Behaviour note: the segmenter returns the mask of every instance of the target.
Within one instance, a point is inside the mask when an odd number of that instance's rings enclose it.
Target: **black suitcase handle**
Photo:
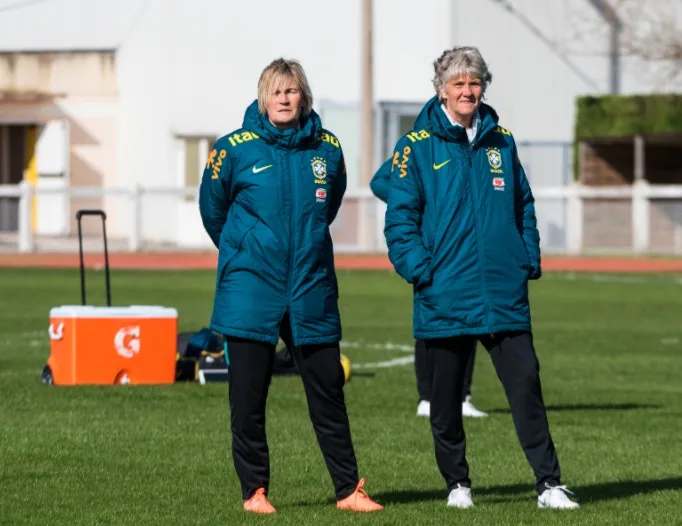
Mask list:
[[[76,214],[76,219],[78,223],[79,254],[80,258],[81,303],[86,306],[85,275],[82,235],[82,225],[81,221],[84,216],[100,216],[102,221],[102,229],[104,245],[105,267],[106,290],[107,300],[107,306],[111,306],[110,276],[106,228],[106,213],[102,210],[78,210]]]

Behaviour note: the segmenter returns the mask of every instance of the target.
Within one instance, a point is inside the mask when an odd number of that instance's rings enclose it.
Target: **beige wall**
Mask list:
[[[40,123],[57,119],[66,119],[69,123],[69,181],[71,186],[112,186],[116,184],[117,157],[118,105],[115,60],[113,53],[23,53],[0,54],[0,95],[0,117],[0,121],[18,123]],[[78,208],[109,208],[106,201],[100,199],[72,198],[70,205],[70,218]],[[71,231],[76,231],[73,223]]]
[[[91,96],[109,96],[116,95],[116,78],[115,57],[113,52],[75,52],[73,53],[0,53],[0,92],[9,90],[21,93],[44,93],[64,95],[71,97],[84,95]]]

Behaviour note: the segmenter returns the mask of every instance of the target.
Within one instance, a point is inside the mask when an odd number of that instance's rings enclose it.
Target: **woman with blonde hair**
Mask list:
[[[293,343],[291,350],[303,380],[310,415],[316,436],[334,485],[338,508],[356,511],[377,511],[383,508],[371,500],[363,490],[364,479],[359,479],[343,391],[344,375],[340,360],[341,325],[338,304],[338,291],[330,226],[339,210],[346,187],[346,169],[339,139],[323,128],[319,117],[312,107],[313,96],[303,68],[296,60],[277,59],[265,68],[258,83],[258,98],[247,108],[242,128],[217,139],[207,162],[200,189],[200,212],[205,229],[219,251],[215,296],[211,327],[226,337],[230,374],[229,389],[233,461],[241,484],[244,510],[260,513],[276,512],[268,498],[270,479],[269,453],[265,433],[265,410],[276,345],[280,336]]]

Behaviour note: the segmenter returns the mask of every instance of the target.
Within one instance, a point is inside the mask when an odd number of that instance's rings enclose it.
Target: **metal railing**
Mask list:
[[[603,252],[682,254],[682,185],[651,185],[645,182],[638,182],[631,186],[605,187],[588,187],[575,183],[564,186],[542,186],[533,188],[543,252],[571,254]],[[19,185],[0,185],[0,198],[16,198],[17,221],[16,252],[31,252],[36,250],[36,240],[42,238],[32,222],[34,197],[47,195],[60,196],[69,203],[75,198],[94,198],[108,201],[107,213],[113,225],[112,234],[122,240],[125,251],[136,252],[155,242],[180,249],[212,247],[201,226],[196,201],[197,187],[110,187],[34,188],[26,182]],[[332,228],[336,251],[341,252],[385,252],[383,226],[385,205],[373,196],[370,190],[365,188],[347,191],[340,213]],[[180,235],[178,228],[158,228],[172,216],[172,209],[168,209],[170,202],[185,207],[186,215],[193,220]],[[52,235],[51,239],[73,240],[69,226],[76,211],[69,204],[62,213],[69,214],[68,218],[58,218],[68,225],[60,235]],[[368,214],[368,221],[358,221],[360,213]],[[163,209],[164,214],[154,214],[148,209]]]

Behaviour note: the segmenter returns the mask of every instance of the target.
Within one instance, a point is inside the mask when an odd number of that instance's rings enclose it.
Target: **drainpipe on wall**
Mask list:
[[[620,94],[620,36],[622,25],[618,17],[615,9],[605,0],[590,0],[591,3],[603,19],[609,26],[610,31],[609,36],[609,94]]]
[[[361,79],[362,84],[361,95],[361,160],[360,183],[363,188],[368,187],[374,171],[374,113],[373,80],[373,11],[372,0],[362,0],[362,36]],[[358,209],[358,243],[362,251],[375,250],[377,242],[374,238],[375,230],[373,226],[373,202],[366,199],[360,199]]]

